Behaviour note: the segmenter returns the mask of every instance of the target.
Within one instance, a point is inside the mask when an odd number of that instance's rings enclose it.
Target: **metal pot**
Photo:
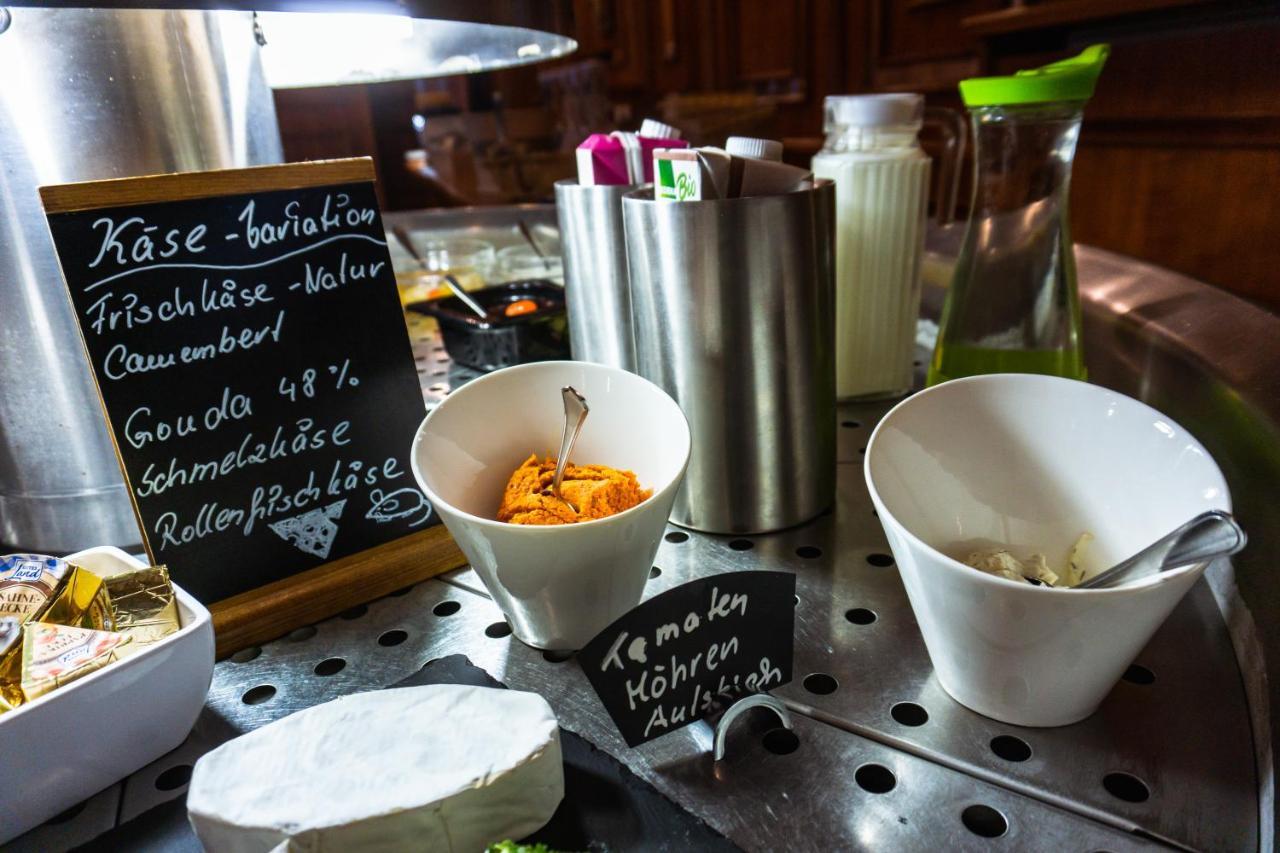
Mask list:
[[[37,192],[39,185],[179,171],[225,168],[281,162],[282,151],[272,96],[261,72],[251,13],[227,12],[16,8],[0,15],[0,155],[0,419],[0,542],[26,549],[63,553],[99,544],[136,545],[141,540],[61,276]]]

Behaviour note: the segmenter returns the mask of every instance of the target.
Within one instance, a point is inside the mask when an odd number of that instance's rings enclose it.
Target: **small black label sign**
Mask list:
[[[721,574],[684,584],[650,599],[616,620],[581,651],[577,658],[628,745],[633,747],[721,710],[741,696],[769,690],[791,681],[794,627],[795,575],[783,572],[746,571]]]
[[[324,181],[341,164],[279,167],[310,172],[314,185],[268,191],[253,186],[254,180],[270,180],[271,170],[174,176],[185,180],[215,183],[221,174],[244,174],[245,187],[219,195],[49,212],[49,223],[80,328],[152,560],[167,563],[177,581],[204,601],[219,600],[407,535],[438,521],[410,474],[409,449],[424,407],[372,181]]]

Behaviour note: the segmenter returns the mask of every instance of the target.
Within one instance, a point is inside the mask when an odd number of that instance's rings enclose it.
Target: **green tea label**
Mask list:
[[[702,198],[701,168],[697,160],[685,160],[655,159],[655,198],[659,200],[681,201],[698,200]]]

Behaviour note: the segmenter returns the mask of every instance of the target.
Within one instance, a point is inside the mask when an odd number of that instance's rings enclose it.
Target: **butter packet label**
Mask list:
[[[655,200],[684,201],[699,200],[703,199],[702,171],[695,152],[691,150],[658,150],[654,156]]]
[[[129,637],[132,641],[124,652],[131,654],[181,629],[180,618],[175,595],[166,567],[162,565],[107,577],[105,583],[115,618],[115,630]]]
[[[0,557],[0,616],[16,616],[21,623],[40,617],[66,577],[72,571],[72,566],[59,558],[35,554],[14,554]]]
[[[71,570],[45,610],[39,616],[40,621],[84,628],[109,631],[114,629],[114,617],[106,586],[102,578],[95,574],[77,566],[71,566]]]
[[[26,701],[30,701],[76,679],[95,671],[117,660],[120,647],[129,641],[127,637],[115,632],[94,630],[55,624],[37,622],[27,624],[24,628],[22,659],[21,688]]]

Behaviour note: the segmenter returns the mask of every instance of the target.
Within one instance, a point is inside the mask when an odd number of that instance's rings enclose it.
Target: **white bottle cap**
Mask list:
[[[654,119],[646,118],[642,122],[638,135],[642,137],[657,139],[682,139],[682,132],[676,128]]]
[[[733,156],[774,161],[782,161],[783,145],[780,141],[737,136],[732,136],[727,139],[724,150]]]
[[[846,126],[873,127],[920,127],[923,121],[924,95],[911,93],[897,94],[851,95],[827,96],[823,102],[828,122]]]

